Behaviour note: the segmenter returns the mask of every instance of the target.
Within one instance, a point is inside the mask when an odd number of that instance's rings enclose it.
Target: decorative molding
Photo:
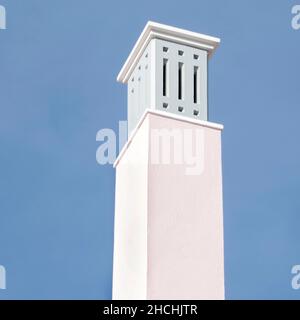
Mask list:
[[[130,76],[144,50],[152,39],[156,38],[194,47],[207,51],[209,56],[211,56],[218,46],[220,42],[220,39],[206,35],[162,24],[150,21],[149,21],[141,34],[131,52],[117,77],[117,81],[124,83],[128,83],[127,82]]]

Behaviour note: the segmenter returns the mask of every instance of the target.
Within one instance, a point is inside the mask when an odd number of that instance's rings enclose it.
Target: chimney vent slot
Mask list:
[[[178,98],[179,100],[183,100],[183,74],[184,64],[181,62],[179,62],[178,65]]]
[[[168,59],[163,59],[163,96],[168,96]]]
[[[194,92],[194,103],[197,104],[199,98],[197,93],[198,89],[198,76],[199,68],[195,66],[194,69],[194,73],[193,78],[194,76],[193,82],[194,86],[193,90]]]

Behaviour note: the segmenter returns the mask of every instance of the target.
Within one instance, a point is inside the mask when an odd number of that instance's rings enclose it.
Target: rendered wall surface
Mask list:
[[[184,132],[202,130],[202,140],[203,146],[200,150],[204,157],[200,175],[186,175],[188,166],[186,163],[169,165],[159,164],[149,166],[148,191],[148,258],[147,299],[224,299],[223,213],[222,202],[221,136],[221,131],[213,128],[203,127],[187,122],[151,115],[150,120],[150,129],[179,129]],[[194,134],[194,144],[196,139]]]
[[[113,299],[224,299],[224,264],[221,151],[221,130],[205,122],[198,124],[188,121],[176,119],[166,113],[166,116],[152,112],[145,115],[140,125],[116,162],[116,196],[113,288]],[[188,157],[180,163],[171,162],[167,164],[154,162],[157,142],[153,140],[153,131],[158,130],[181,133],[187,133],[184,144],[194,154],[197,150],[201,152],[200,172],[193,174],[193,164]],[[175,143],[170,142],[171,150],[176,145],[181,145],[178,134]],[[159,139],[160,149],[166,150],[166,146]],[[196,139],[196,132],[201,139]]]
[[[116,169],[115,219],[114,238],[113,279],[113,299],[146,299],[146,293],[147,251],[147,232],[148,194],[148,119],[146,119],[142,126],[138,131],[125,154]]]

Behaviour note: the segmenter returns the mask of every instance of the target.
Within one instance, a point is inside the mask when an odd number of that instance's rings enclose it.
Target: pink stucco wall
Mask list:
[[[176,118],[165,113],[151,112],[146,113],[116,162],[116,201],[115,224],[113,299],[224,299],[224,259],[223,236],[222,181],[221,156],[221,127],[207,122],[190,121]],[[161,154],[156,155],[157,150],[166,151],[166,147],[160,140],[154,139],[153,132],[171,132],[176,129],[177,141],[170,144],[171,148],[170,162],[166,164],[162,161],[157,161]],[[191,157],[185,157],[188,150],[194,154],[198,150],[199,170],[194,171]],[[172,161],[174,150],[178,145],[182,146],[182,161]]]
[[[201,142],[203,145],[201,149],[203,158],[202,173],[194,175],[186,175],[188,164],[153,164],[149,161],[148,194],[148,240],[147,295],[148,299],[224,299],[223,211],[222,204],[221,138],[221,130],[151,114],[149,123],[150,129],[179,129],[183,132],[187,129],[192,131],[201,130],[203,135]],[[150,159],[152,150],[150,149]]]

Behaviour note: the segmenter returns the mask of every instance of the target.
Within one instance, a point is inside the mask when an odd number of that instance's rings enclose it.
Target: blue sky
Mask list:
[[[7,10],[7,30],[0,30],[0,263],[7,269],[7,290],[0,290],[0,299],[111,299],[114,199],[114,169],[110,166],[100,166],[94,159],[99,142],[94,141],[98,130],[104,128],[118,129],[118,120],[126,120],[126,87],[116,82],[115,77],[148,19],[220,37],[223,42],[210,62],[209,86],[210,120],[224,124],[223,147],[226,299],[267,298],[300,299],[300,292],[291,288],[291,267],[300,263],[300,196],[299,104],[300,32],[291,28],[291,9],[298,1],[242,1],[238,0],[156,1],[36,0],[0,0]]]

